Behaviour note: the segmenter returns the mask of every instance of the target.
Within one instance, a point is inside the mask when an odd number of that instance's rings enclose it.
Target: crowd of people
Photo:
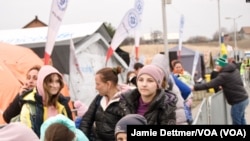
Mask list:
[[[167,60],[163,54],[158,54],[153,57],[151,64],[145,64],[137,62],[134,65],[134,70],[129,70],[127,76],[126,82],[121,84],[118,77],[122,71],[121,66],[113,67],[105,67],[98,70],[95,74],[95,89],[99,92],[88,107],[80,101],[74,101],[74,106],[77,112],[75,117],[69,105],[70,97],[66,97],[60,93],[64,85],[62,74],[56,68],[51,65],[37,66],[32,67],[27,73],[27,80],[7,109],[3,112],[3,117],[7,124],[0,127],[0,140],[13,140],[14,136],[10,137],[15,127],[23,128],[19,135],[15,137],[19,139],[28,138],[26,134],[30,134],[28,140],[57,141],[61,140],[68,141],[76,140],[79,141],[126,141],[127,125],[192,125],[193,119],[191,112],[191,108],[193,95],[192,91],[201,90],[218,87],[222,90],[229,104],[232,105],[231,112],[232,120],[234,125],[242,125],[246,124],[245,115],[245,110],[249,102],[248,94],[244,87],[240,72],[233,63],[228,62],[227,56],[221,56],[216,60],[217,68],[216,67],[217,76],[209,82],[205,83],[195,84],[189,72],[184,69],[180,60],[175,60],[171,61],[172,69],[164,62]]]

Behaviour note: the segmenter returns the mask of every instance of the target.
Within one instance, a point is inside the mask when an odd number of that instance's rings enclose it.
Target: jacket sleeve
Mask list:
[[[173,76],[175,82],[177,86],[181,92],[181,94],[184,100],[186,100],[187,97],[191,94],[191,90],[189,86],[180,80],[175,76]]]
[[[13,101],[12,101],[5,111],[4,110],[3,117],[6,123],[9,123],[11,119],[19,114],[20,114],[21,108],[22,104],[21,106],[20,98],[19,94],[17,94]]]
[[[224,83],[225,79],[222,77],[225,77],[223,73],[219,73],[221,74],[217,74],[219,75],[213,79],[209,82],[200,84],[195,84],[194,86],[194,90],[205,90],[211,88],[219,87],[220,86]],[[231,76],[226,76],[229,77]]]
[[[68,119],[69,117],[72,121],[73,119],[72,114],[69,104],[70,98],[68,97],[66,97],[61,94],[59,96],[59,102],[64,105],[65,109],[67,113]]]
[[[90,105],[86,113],[83,115],[82,120],[80,124],[80,130],[88,137],[90,137],[91,132],[95,119],[95,114],[97,113],[95,113],[98,107],[97,106],[98,99],[99,95],[97,95]]]

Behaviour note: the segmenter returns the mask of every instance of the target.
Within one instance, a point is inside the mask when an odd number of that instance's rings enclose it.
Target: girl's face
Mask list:
[[[34,69],[30,71],[29,71],[26,77],[26,80],[25,84],[28,89],[31,89],[35,87],[36,85],[37,80],[38,70]]]
[[[96,74],[95,78],[96,88],[96,89],[99,93],[99,94],[103,96],[107,94],[110,87],[109,88],[109,83],[107,82],[103,82],[101,79],[101,75],[100,74]]]
[[[183,68],[181,64],[180,63],[176,63],[178,64],[175,64],[174,69],[176,73],[181,73],[181,72]]]
[[[147,74],[143,74],[138,78],[137,83],[138,89],[142,97],[154,97],[156,95],[157,85],[156,80],[155,82],[154,78]]]
[[[50,77],[48,83],[47,81],[48,90],[47,90],[49,94],[54,95],[58,94],[60,90],[61,85],[60,82],[60,76],[59,78],[58,74],[52,74]]]

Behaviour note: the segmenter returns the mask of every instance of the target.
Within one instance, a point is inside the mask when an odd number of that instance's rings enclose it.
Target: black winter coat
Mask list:
[[[171,125],[176,124],[176,112],[175,114],[177,99],[175,95],[171,93],[167,93],[163,90],[158,89],[157,92],[157,94],[153,100],[150,104],[148,109],[145,113],[144,116],[147,120],[148,125]],[[137,111],[139,104],[140,93],[139,92],[137,88],[133,90],[123,94],[121,97],[120,101],[122,109],[126,109],[126,114],[135,114]]]
[[[115,135],[114,137],[115,131],[114,133],[116,123],[125,115],[125,113],[119,106],[119,98],[108,105],[108,107],[104,110],[100,103],[100,102],[103,97],[99,95],[97,95],[90,105],[88,110],[84,115],[81,122],[80,126],[80,130],[84,132],[87,137],[88,137],[91,141],[93,137],[95,141],[115,141]],[[92,131],[94,131],[94,137],[91,136]]]

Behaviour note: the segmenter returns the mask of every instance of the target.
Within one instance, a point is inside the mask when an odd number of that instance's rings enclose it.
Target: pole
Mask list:
[[[221,29],[220,16],[220,0],[218,0],[218,24],[219,28],[218,33],[219,31],[218,35],[219,33],[219,48],[221,44],[221,35],[222,37],[221,33]]]
[[[167,31],[167,25],[166,10],[166,4],[165,0],[162,0],[162,11],[163,25],[163,32],[164,46],[164,53],[166,57],[167,61],[166,59],[167,66],[169,66],[169,53],[168,46]],[[166,68],[169,70],[167,71],[171,71],[168,69],[171,67]]]
[[[238,53],[237,40],[237,36],[236,35],[237,31],[235,30],[237,30],[236,25],[236,20],[242,16],[242,15],[237,16],[239,17],[227,17],[224,19],[230,19],[228,20],[232,19],[233,20],[233,24],[234,28],[233,26],[234,30],[234,51],[236,56],[235,61],[238,62]]]
[[[235,60],[236,60],[237,63],[238,61],[238,56],[237,58],[238,55],[238,50],[237,45],[236,41],[237,43],[236,38],[236,26],[235,22],[236,18],[233,18],[234,26],[234,44],[236,56]]]

